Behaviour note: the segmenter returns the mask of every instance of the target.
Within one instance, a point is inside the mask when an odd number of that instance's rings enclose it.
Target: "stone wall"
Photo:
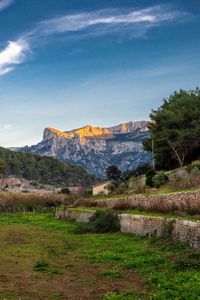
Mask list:
[[[75,209],[58,209],[56,213],[56,217],[59,218],[73,220],[79,222],[88,222],[91,216],[93,216],[95,212],[93,211],[83,211]]]
[[[193,213],[195,212],[196,214],[200,213],[200,190],[191,192],[179,192],[167,194],[157,195],[143,196],[137,195],[139,196],[129,196],[125,198],[117,198],[101,200],[96,200],[97,206],[100,207],[106,207],[118,209],[131,208],[135,208],[142,207],[146,210],[157,212],[167,213],[180,211],[179,212]]]
[[[172,239],[175,241],[180,241],[185,243],[191,247],[198,249],[200,249],[200,222],[193,222],[186,220],[170,218],[160,217],[154,217],[141,215],[123,214],[118,214],[119,218],[121,227],[121,232],[126,233],[130,233],[143,236],[150,236],[154,235],[158,237],[163,237]],[[83,211],[75,209],[67,209],[63,210],[58,210],[56,216],[56,217],[60,218],[64,218],[77,221],[78,222],[88,222],[90,217],[94,215],[95,211]]]
[[[191,247],[198,249],[200,249],[200,222],[193,222],[186,220],[176,220],[172,234],[173,239],[176,240],[183,242],[187,244]]]
[[[140,215],[123,214],[119,214],[119,218],[121,227],[121,232],[127,233],[131,233],[144,236],[146,235],[148,236],[155,235],[158,237],[160,237],[166,234],[168,234],[168,223],[169,225],[171,221],[175,221],[172,219],[168,219],[160,217],[151,217]]]

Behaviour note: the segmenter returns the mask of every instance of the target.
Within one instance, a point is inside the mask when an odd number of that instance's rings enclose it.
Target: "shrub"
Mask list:
[[[200,170],[200,161],[196,161],[192,162],[189,166],[188,164],[187,169],[190,173],[193,169]]]
[[[41,210],[49,208],[53,208],[57,207],[61,205],[65,202],[64,196],[63,195],[51,194],[44,194],[44,195],[29,193],[19,193],[1,192],[0,195],[0,212],[13,212],[24,211]]]
[[[75,230],[76,233],[88,233],[86,232],[100,233],[115,232],[120,230],[120,225],[118,217],[113,211],[109,210],[97,210],[94,215],[90,218],[89,223],[79,225]]]
[[[117,188],[116,186],[115,193],[118,194],[123,194],[127,193],[128,189],[128,184],[124,182],[122,182],[122,184],[121,182]]]
[[[112,182],[110,183],[106,186],[106,189],[111,193],[115,191],[116,187],[114,183]]]
[[[154,184],[153,179],[156,174],[155,170],[151,169],[149,169],[146,173],[146,185],[152,187],[154,187]]]
[[[133,190],[134,193],[137,194],[143,194],[147,192],[147,186],[143,185],[145,186],[137,185]]]
[[[69,195],[70,193],[70,192],[69,188],[66,187],[61,189],[61,193],[64,194]]]
[[[152,182],[153,180],[153,184],[156,188],[160,188],[159,187],[167,182],[168,182],[169,179],[167,175],[162,171],[159,172],[153,177]]]

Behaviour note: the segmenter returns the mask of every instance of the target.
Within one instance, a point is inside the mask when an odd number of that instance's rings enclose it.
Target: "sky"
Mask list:
[[[44,127],[51,127],[64,131],[88,125],[107,127],[134,120],[148,120],[151,109],[161,106],[163,98],[167,98],[174,90],[185,89],[192,89],[200,85],[200,0],[182,0],[164,1],[148,0],[15,0],[0,0],[0,145],[5,147],[30,145],[38,143],[42,138]]]

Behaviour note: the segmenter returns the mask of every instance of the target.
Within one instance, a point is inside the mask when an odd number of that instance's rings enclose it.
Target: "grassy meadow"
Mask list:
[[[72,231],[79,225],[75,223],[55,219],[53,215],[48,213],[29,213],[21,214],[0,215],[0,295],[0,299],[7,299],[11,300],[24,299],[34,300],[43,299],[90,299],[115,300],[144,299],[177,300],[200,299],[200,254],[194,250],[180,244],[173,244],[168,241],[119,233],[95,234],[76,234]]]

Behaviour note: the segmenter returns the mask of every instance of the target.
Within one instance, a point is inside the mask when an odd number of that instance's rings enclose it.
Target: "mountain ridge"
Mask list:
[[[63,137],[64,138],[68,139],[74,138],[77,134],[80,138],[87,137],[93,138],[101,137],[112,136],[116,134],[122,134],[132,132],[133,130],[140,129],[147,130],[147,122],[145,121],[137,121],[135,122],[131,121],[127,123],[122,123],[118,125],[111,127],[100,127],[89,125],[84,126],[80,128],[71,130],[69,131],[61,131],[57,129],[50,127],[45,128],[43,136],[43,139],[48,139],[48,132],[53,132],[51,133],[56,134]]]
[[[50,127],[45,128],[42,141],[35,145],[22,147],[14,150],[22,152],[37,154],[44,156],[52,156],[62,161],[67,161],[73,164],[82,166],[90,172],[100,176],[105,177],[106,169],[110,164],[115,164],[123,171],[129,169],[133,169],[144,163],[150,162],[151,154],[143,150],[142,143],[143,139],[147,137],[149,133],[147,127],[147,121],[131,121],[129,122],[110,127],[97,127],[89,125],[68,131],[63,131]]]

